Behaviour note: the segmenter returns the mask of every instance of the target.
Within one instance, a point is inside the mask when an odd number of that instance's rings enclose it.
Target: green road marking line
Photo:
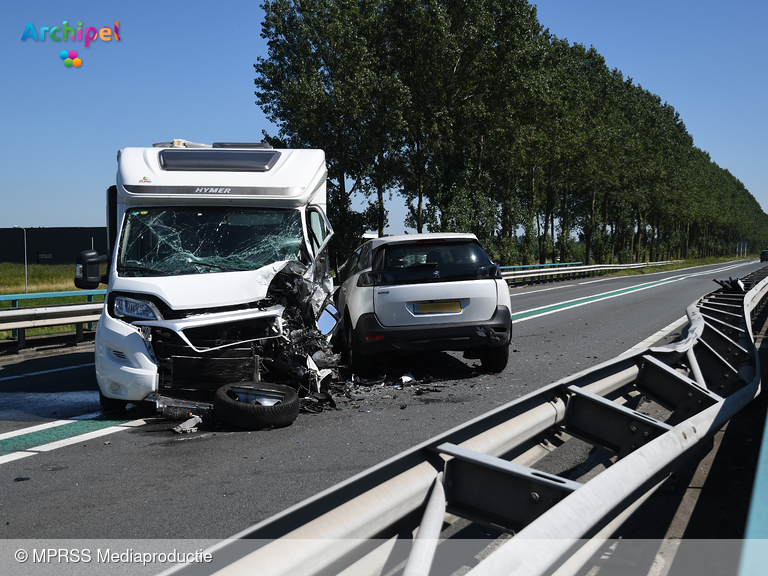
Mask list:
[[[0,456],[11,452],[22,451],[35,448],[35,447],[70,438],[90,432],[127,423],[132,420],[83,420],[74,421],[70,424],[17,436],[0,441]]]
[[[522,312],[512,315],[512,321],[519,320],[534,316],[542,315],[596,301],[645,289],[670,282],[680,278],[669,279],[648,283],[625,289],[614,291],[561,303]]]

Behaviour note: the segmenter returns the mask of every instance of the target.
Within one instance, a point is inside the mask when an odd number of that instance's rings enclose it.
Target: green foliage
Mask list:
[[[70,264],[59,265],[29,264],[27,268],[27,285],[29,292],[44,292],[76,290],[74,283],[74,265]],[[23,263],[12,263],[2,262],[0,266],[0,294],[23,294],[25,290],[25,267]]]
[[[609,70],[597,50],[556,38],[538,23],[535,7],[522,0],[266,0],[262,36],[268,40],[269,54],[255,63],[257,103],[280,130],[268,140],[296,147],[314,147],[326,150],[329,170],[329,211],[337,247],[353,248],[366,228],[383,232],[393,189],[408,202],[406,224],[420,231],[472,231],[507,264],[570,259],[578,252],[584,262],[642,261],[733,254],[737,241],[746,241],[754,251],[768,244],[768,217],[741,183],[697,148],[675,109],[616,70]],[[363,213],[352,211],[351,196],[358,191],[370,199]]]

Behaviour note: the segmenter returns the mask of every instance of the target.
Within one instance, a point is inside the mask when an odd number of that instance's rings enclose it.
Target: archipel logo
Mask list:
[[[77,56],[77,52],[73,50],[69,51],[64,50],[60,52],[60,56],[64,61],[64,65],[68,67],[74,66],[75,67],[79,67],[82,63],[80,58]]]
[[[90,44],[97,39],[105,42],[113,40],[120,41],[118,21],[114,21],[114,28],[103,27],[99,30],[93,27],[82,28],[82,21],[77,23],[77,29],[67,25],[67,21],[64,21],[61,27],[40,27],[38,31],[32,23],[28,23],[21,38],[22,42],[31,37],[34,41],[46,41],[46,31],[49,39],[55,42],[70,41],[79,41],[84,42],[84,47],[89,48]],[[58,53],[66,67],[80,67],[82,63],[76,50],[63,50]]]

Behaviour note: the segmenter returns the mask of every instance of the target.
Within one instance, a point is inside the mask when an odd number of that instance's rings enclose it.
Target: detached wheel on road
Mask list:
[[[499,373],[504,371],[508,363],[509,355],[509,344],[498,347],[489,347],[481,354],[481,363],[482,367],[486,372],[493,373]]]
[[[263,382],[241,382],[222,386],[215,392],[213,409],[216,417],[224,423],[240,428],[254,430],[268,428],[276,428],[288,426],[298,417],[300,403],[296,390],[286,386]]]

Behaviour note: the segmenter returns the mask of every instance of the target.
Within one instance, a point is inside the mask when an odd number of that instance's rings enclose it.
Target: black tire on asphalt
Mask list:
[[[346,354],[349,366],[353,374],[363,376],[370,374],[372,370],[372,366],[371,358],[364,355],[359,351],[354,334],[354,330],[348,317],[345,322],[345,336]]]
[[[105,411],[110,411],[125,410],[127,403],[127,401],[119,399],[115,399],[107,397],[99,389],[99,398],[101,407]]]
[[[298,417],[300,404],[299,398],[296,390],[286,386],[263,382],[243,382],[224,385],[216,391],[213,405],[214,415],[223,423],[245,429],[255,430],[267,428],[276,428],[288,426]],[[246,396],[255,394],[262,394],[278,400],[274,405],[264,405],[256,401],[248,402]]]
[[[504,371],[508,363],[509,355],[509,344],[498,347],[489,347],[481,354],[481,364],[484,371],[491,373],[499,373]]]

